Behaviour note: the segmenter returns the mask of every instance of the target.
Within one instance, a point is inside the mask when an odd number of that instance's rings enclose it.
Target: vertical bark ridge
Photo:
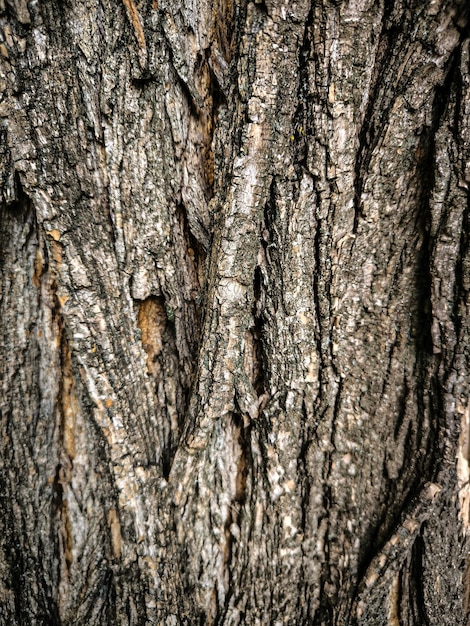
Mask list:
[[[34,284],[36,255],[38,248],[38,236],[34,210],[28,197],[17,183],[17,199],[8,207],[2,206],[1,217],[2,263],[2,293],[1,312],[3,344],[14,351],[11,358],[2,358],[2,397],[7,399],[13,391],[19,405],[16,411],[12,401],[2,401],[1,408],[2,446],[1,481],[3,511],[2,520],[2,553],[5,557],[2,563],[2,619],[17,625],[28,618],[28,604],[32,605],[37,615],[57,623],[58,572],[50,551],[44,556],[52,575],[47,577],[42,573],[42,535],[52,538],[54,553],[58,552],[58,537],[53,534],[53,490],[47,479],[54,478],[58,455],[55,438],[54,393],[48,394],[44,389],[40,395],[28,393],[27,388],[40,389],[39,371],[35,368],[31,371],[27,366],[39,360],[57,373],[56,354],[41,354],[38,335],[44,332],[51,338],[51,317],[45,309],[45,324],[37,323],[38,314],[41,309],[41,297],[38,287]],[[36,487],[33,499],[21,489],[21,484],[32,484]],[[22,309],[19,313],[17,324],[13,323],[17,310],[15,302],[18,297],[22,299]],[[22,419],[21,424],[16,424],[15,415],[19,408]],[[29,549],[24,550],[24,536],[30,537]],[[42,458],[35,457],[38,446],[43,453]],[[49,409],[51,415],[48,420],[41,419]],[[46,288],[42,295],[50,295]],[[16,250],[13,243],[21,245]]]
[[[465,538],[458,534],[457,497],[464,533],[468,525],[468,147],[468,10],[462,2],[303,2],[151,2],[76,1],[65,3],[0,3],[1,119],[0,214],[2,403],[1,483],[6,512],[0,523],[0,617],[9,623],[25,623],[31,618],[57,624],[281,624],[463,624],[462,590],[456,582],[465,570]]]

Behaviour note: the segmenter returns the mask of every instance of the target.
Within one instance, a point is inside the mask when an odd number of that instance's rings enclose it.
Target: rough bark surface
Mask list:
[[[191,0],[0,0],[0,412],[0,623],[11,626],[179,624],[357,626],[467,626],[469,622],[470,302],[470,46],[467,1]]]

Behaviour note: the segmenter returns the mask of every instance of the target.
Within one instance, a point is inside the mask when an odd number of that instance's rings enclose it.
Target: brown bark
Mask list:
[[[0,623],[9,625],[288,624],[385,626],[468,625],[469,430],[469,307],[470,61],[467,2],[455,0],[374,2],[366,0],[281,2],[85,0],[50,1],[0,0],[0,368],[2,385],[0,455]]]

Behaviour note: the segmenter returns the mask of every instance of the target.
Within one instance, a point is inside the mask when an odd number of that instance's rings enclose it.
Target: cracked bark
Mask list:
[[[411,1],[231,2],[67,0],[42,3],[0,0],[0,368],[2,385],[0,455],[0,624],[168,624],[293,624],[369,626],[469,624],[469,316],[470,52],[467,3],[459,0]]]

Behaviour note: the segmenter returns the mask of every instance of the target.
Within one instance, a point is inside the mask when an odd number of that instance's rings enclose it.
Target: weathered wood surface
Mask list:
[[[1,379],[0,495],[0,624],[14,625],[260,624],[468,626],[469,593],[467,565],[469,512],[469,313],[470,57],[467,1],[281,2],[85,0],[0,0],[0,373]]]

